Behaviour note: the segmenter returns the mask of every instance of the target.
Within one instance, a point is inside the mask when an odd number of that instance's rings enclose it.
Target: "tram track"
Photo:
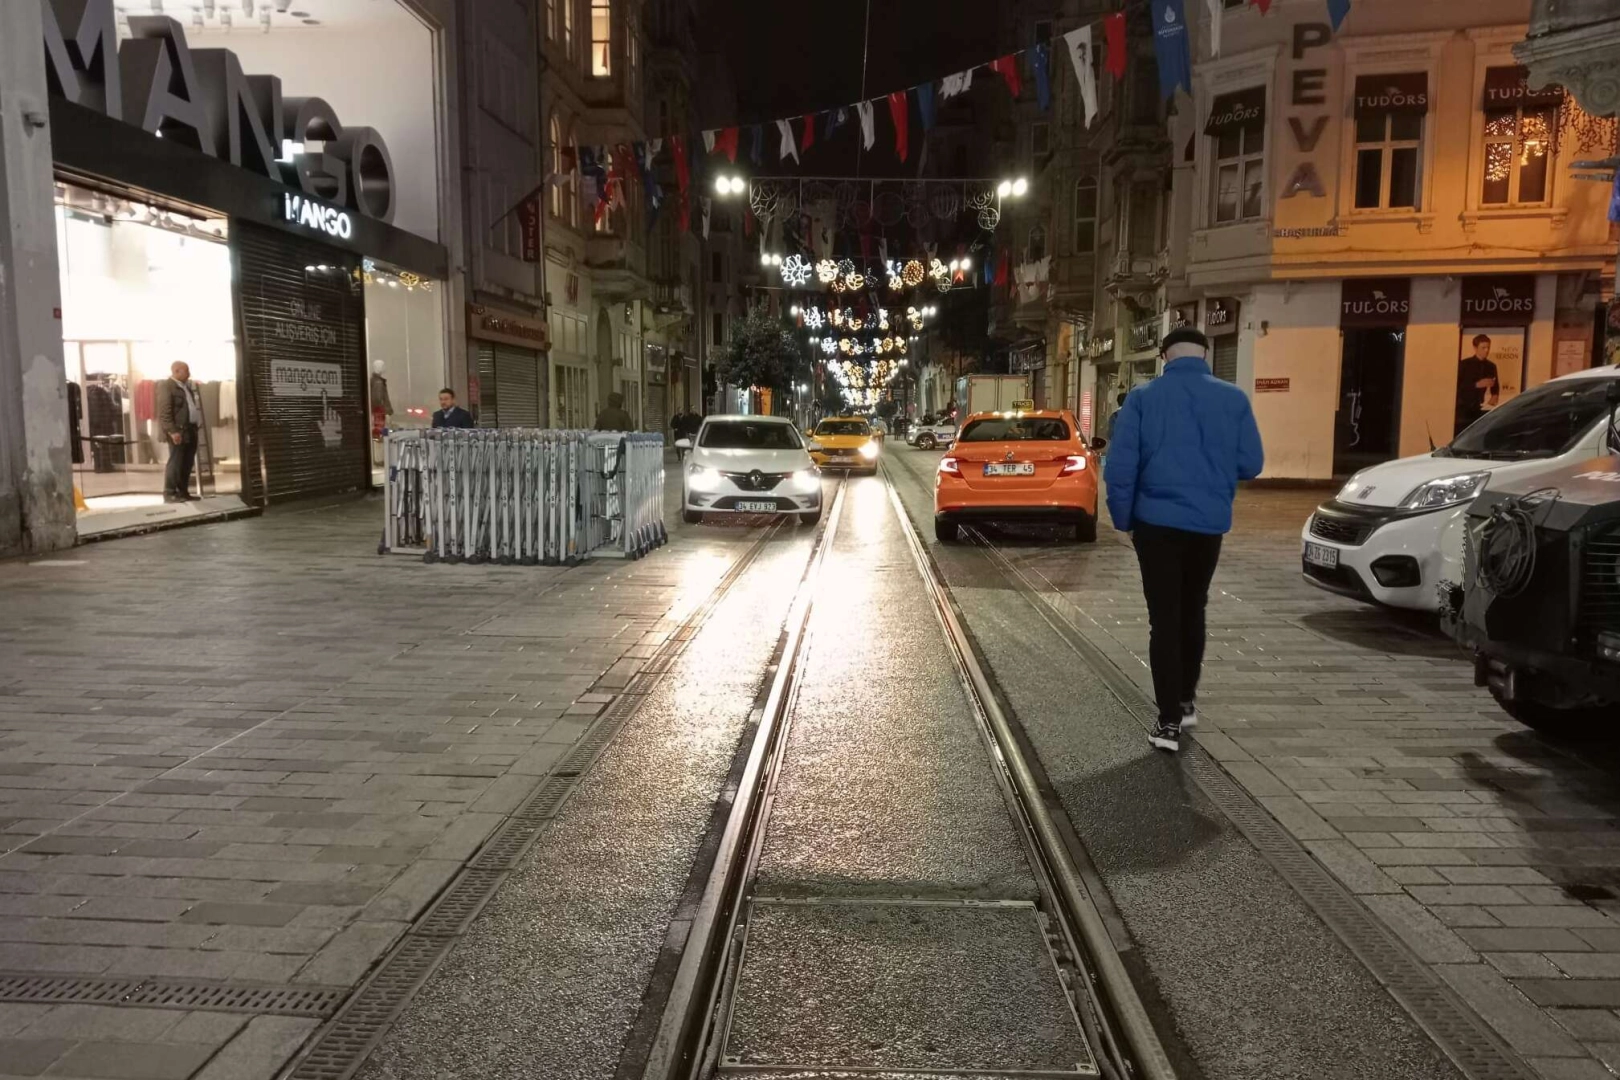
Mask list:
[[[1038,898],[1034,904],[1075,1021],[1090,1046],[1092,1061],[1084,1070],[1055,1072],[986,1068],[942,1071],[977,1076],[1099,1075],[1114,1080],[1171,1080],[1176,1074],[1120,957],[1123,929],[1028,745],[1010,721],[1004,702],[977,651],[942,578],[906,514],[892,483],[884,478],[884,511],[894,514],[937,621],[1001,795],[1034,876]],[[800,900],[754,895],[761,851],[778,793],[803,672],[801,666],[824,566],[845,514],[849,484],[840,486],[796,591],[752,738],[740,756],[736,792],[658,1026],[639,1075],[644,1080],[697,1080],[728,1071],[748,1073],[748,1066],[722,1059],[745,953],[751,907],[800,903],[835,905],[871,902],[820,897]],[[1030,905],[1023,901],[910,898],[877,901],[913,905]],[[938,1075],[939,1068],[821,1067],[819,1074],[912,1073]],[[757,1066],[767,1073],[782,1067]]]

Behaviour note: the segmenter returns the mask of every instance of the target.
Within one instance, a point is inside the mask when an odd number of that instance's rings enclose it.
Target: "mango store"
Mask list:
[[[161,14],[160,3],[45,0],[45,46],[50,93],[63,337],[80,534],[164,524],[167,517],[238,512],[282,500],[364,489],[380,479],[382,431],[391,426],[425,424],[448,371],[448,257],[441,241],[432,34],[393,0],[344,9],[364,15],[332,26],[291,18],[266,4],[251,36],[230,25],[228,5],[195,16],[189,27]],[[187,502],[164,498],[168,441],[161,427],[162,389],[176,362],[186,364],[203,414]],[[379,34],[393,39],[418,68],[375,78],[399,86],[367,86],[331,61]],[[401,145],[430,158],[398,169],[393,155]]]

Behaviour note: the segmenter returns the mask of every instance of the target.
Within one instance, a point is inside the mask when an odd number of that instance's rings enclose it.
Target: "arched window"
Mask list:
[[[582,184],[578,161],[578,147],[577,129],[570,123],[567,136],[567,146],[576,147],[572,171],[569,180],[569,192],[566,197],[568,223],[574,227],[578,228],[582,193]]]
[[[1028,262],[1038,262],[1046,257],[1047,239],[1047,232],[1044,225],[1037,224],[1031,227],[1028,236],[1027,258]]]
[[[1096,224],[1098,204],[1098,185],[1095,177],[1083,176],[1076,181],[1074,197],[1074,250],[1076,254],[1092,254],[1096,247]]]
[[[558,0],[562,6],[562,41],[565,54],[571,58],[574,56],[574,6],[577,0]]]
[[[561,219],[564,214],[563,195],[563,149],[562,126],[557,114],[553,112],[550,117],[548,133],[551,146],[550,163],[551,182],[549,186],[549,210],[553,218]]]

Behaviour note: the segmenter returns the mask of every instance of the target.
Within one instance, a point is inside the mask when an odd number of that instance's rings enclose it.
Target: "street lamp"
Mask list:
[[[721,174],[715,179],[715,192],[721,196],[741,195],[746,189],[747,183],[741,176]]]
[[[997,195],[1004,199],[1010,197],[1021,197],[1026,194],[1029,185],[1027,179],[1023,177],[1012,179],[1001,180],[996,189]]]

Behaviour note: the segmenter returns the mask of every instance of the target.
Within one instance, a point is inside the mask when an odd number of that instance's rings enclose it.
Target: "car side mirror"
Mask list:
[[[687,438],[680,438],[675,441],[674,448],[682,450],[689,450],[693,447],[691,440]]]
[[[824,448],[820,443],[812,440],[812,441],[807,442],[806,447],[807,452],[814,453],[822,452]]]
[[[1094,437],[1088,445],[1091,450],[1100,452],[1106,448],[1108,444],[1107,439],[1100,437]]]

